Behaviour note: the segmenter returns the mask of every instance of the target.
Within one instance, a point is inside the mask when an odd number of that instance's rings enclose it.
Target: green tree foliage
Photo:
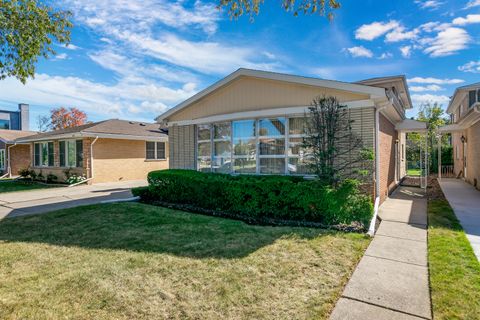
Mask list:
[[[281,0],[280,3],[283,9],[294,14],[296,17],[299,13],[306,14],[317,14],[328,17],[329,19],[333,19],[333,11],[340,8],[340,2],[337,0],[303,0],[299,1],[291,0]],[[218,7],[221,8],[226,7],[231,18],[237,18],[245,14],[249,15],[252,17],[259,14],[260,8],[264,1],[262,0],[220,0]]]
[[[34,77],[35,71],[35,66],[40,56],[47,58],[51,55],[56,55],[53,46],[54,42],[61,44],[68,44],[70,40],[70,30],[72,25],[69,20],[71,13],[67,11],[56,10],[36,0],[2,0],[0,3],[0,79],[4,79],[7,77],[14,76],[24,84],[29,77]]]
[[[352,125],[354,121],[350,119],[349,110],[345,105],[341,105],[335,97],[319,96],[314,99],[309,109],[309,115],[305,130],[306,134],[303,143],[303,147],[307,149],[311,155],[311,159],[309,165],[312,171],[325,183],[331,185],[335,185],[339,182],[348,178],[354,178],[361,179],[369,173],[370,164],[373,159],[373,153],[369,150],[363,149],[363,141],[352,131]]]

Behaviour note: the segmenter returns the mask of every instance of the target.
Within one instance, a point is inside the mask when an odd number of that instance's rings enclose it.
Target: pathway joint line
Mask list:
[[[427,241],[422,240],[408,239],[408,238],[393,236],[382,234],[375,234],[382,237],[393,238],[393,239],[406,240],[410,241],[417,242],[425,243]]]
[[[384,257],[376,256],[369,254],[364,254],[364,256],[386,260],[394,262],[396,262],[409,265],[423,267],[427,268],[427,265],[425,265],[414,263],[402,261],[394,259]]]

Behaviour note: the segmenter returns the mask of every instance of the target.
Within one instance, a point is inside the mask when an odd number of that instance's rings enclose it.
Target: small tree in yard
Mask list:
[[[335,185],[339,182],[347,178],[364,178],[369,171],[367,166],[373,158],[373,152],[363,148],[363,141],[352,131],[352,124],[354,121],[350,119],[348,107],[341,105],[335,97],[317,96],[313,101],[309,109],[308,119],[305,130],[306,136],[303,142],[303,147],[310,151],[311,157],[309,165],[313,173],[317,175],[320,180],[330,185]]]

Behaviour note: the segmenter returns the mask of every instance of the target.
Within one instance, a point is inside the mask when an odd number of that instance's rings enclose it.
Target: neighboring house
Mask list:
[[[377,151],[375,166],[372,170],[372,192],[384,200],[405,174],[405,132],[418,125],[417,121],[405,121],[405,109],[411,108],[410,96],[404,76],[377,78],[354,83],[350,83],[246,69],[240,69],[161,115],[155,120],[169,128],[170,168],[179,168],[239,174],[309,174],[304,164],[304,152],[301,148],[304,118],[313,99],[320,95],[334,96],[349,108],[354,130],[362,139],[365,147]],[[375,177],[380,177],[378,184]]]
[[[29,131],[29,104],[18,104],[18,111],[0,110],[0,129],[7,130],[20,130]]]
[[[30,164],[30,144],[19,144],[15,142],[18,139],[23,138],[37,134],[37,132],[31,131],[9,130],[0,129],[0,170],[3,174],[16,175],[20,169],[28,167]]]
[[[461,177],[474,186],[480,189],[480,93],[480,82],[474,84],[460,87],[456,89],[447,109],[447,113],[451,116],[451,124],[440,128],[441,133],[452,133],[452,140],[454,163],[454,172],[456,176]]]
[[[57,176],[59,180],[65,180],[67,170],[72,174],[83,175],[92,180],[88,181],[94,183],[146,179],[148,172],[168,168],[168,137],[165,131],[161,130],[159,125],[114,119],[84,125],[72,128],[41,133],[31,136],[14,140],[18,143],[28,143],[30,147],[29,166],[38,173],[42,172],[44,176],[51,174]]]

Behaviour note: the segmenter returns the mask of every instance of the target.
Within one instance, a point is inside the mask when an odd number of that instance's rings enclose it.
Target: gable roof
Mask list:
[[[236,79],[243,76],[270,80],[274,80],[293,83],[334,89],[362,94],[368,94],[372,99],[385,97],[385,89],[377,87],[360,84],[352,83],[308,77],[286,74],[274,72],[240,68],[226,77],[220,80],[186,100],[158,116],[155,121],[160,122],[172,115],[203,98],[213,92],[225,86]]]
[[[156,123],[146,123],[123,120],[115,119],[111,119],[70,128],[45,132],[23,138],[18,139],[17,142],[28,142],[53,139],[80,137],[92,137],[111,138],[137,140],[146,140],[150,139],[157,140],[167,140],[168,136],[166,132]]]
[[[480,89],[480,82],[476,82],[478,83],[475,83],[456,88],[453,95],[450,100],[447,109],[447,113],[450,114],[454,113],[456,109],[458,103],[462,101],[464,96],[469,90],[476,89]]]
[[[2,141],[5,143],[12,143],[17,139],[26,137],[34,135],[38,133],[39,132],[31,131],[13,130],[9,130],[1,129],[0,132],[0,141]]]
[[[399,88],[397,89],[399,97],[400,96],[405,107],[409,109],[413,106],[408,88],[407,80],[405,75],[393,75],[395,76],[377,77],[358,81],[355,83],[374,86],[383,87],[382,85],[389,83],[395,83]]]

